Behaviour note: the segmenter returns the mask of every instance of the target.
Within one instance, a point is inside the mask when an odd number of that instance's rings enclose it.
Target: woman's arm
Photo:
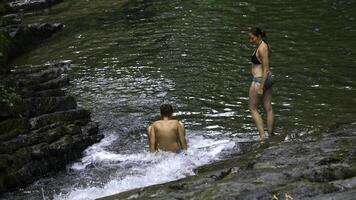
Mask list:
[[[269,63],[268,46],[266,45],[259,48],[259,55],[262,65],[263,75],[262,73],[262,78],[261,82],[260,87],[257,92],[258,94],[262,95],[264,91],[263,92],[264,88],[265,82],[267,78],[269,70]]]

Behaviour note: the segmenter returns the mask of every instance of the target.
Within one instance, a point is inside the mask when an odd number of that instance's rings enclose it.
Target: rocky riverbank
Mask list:
[[[83,150],[94,143],[100,141],[103,137],[98,131],[98,124],[92,121],[88,110],[78,108],[75,98],[65,93],[63,88],[69,84],[69,79],[64,73],[70,66],[70,61],[33,66],[33,65],[14,67],[9,66],[9,60],[29,50],[35,45],[50,37],[55,33],[62,30],[64,26],[60,23],[56,24],[43,23],[25,24],[21,21],[25,12],[46,8],[60,1],[52,0],[31,0],[29,1],[0,1],[0,13],[1,17],[0,24],[0,193],[19,187],[25,186],[42,177],[63,169],[70,162],[80,157]]]
[[[0,123],[0,192],[26,185],[43,176],[56,171],[64,169],[67,164],[75,159],[80,157],[83,150],[90,145],[99,141],[103,136],[98,133],[98,124],[91,121],[90,114],[88,110],[77,108],[76,100],[71,96],[65,93],[62,88],[69,83],[69,78],[62,73],[70,66],[70,62],[62,62],[58,63],[36,66],[29,66],[13,69],[10,74],[1,76],[2,83],[5,83],[6,87],[1,88]]]
[[[129,191],[103,198],[101,200],[136,199],[205,199],[235,199],[248,200],[257,199],[261,200],[282,199],[335,199],[350,200],[355,198],[356,192],[356,122],[322,134],[305,136],[296,140],[284,142],[277,138],[271,139],[269,143],[261,145],[256,143],[242,145],[241,154],[225,160],[202,167],[196,170],[196,175],[172,182]]]

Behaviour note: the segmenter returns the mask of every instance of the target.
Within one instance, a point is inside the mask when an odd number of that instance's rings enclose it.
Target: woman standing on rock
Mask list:
[[[272,96],[272,75],[269,64],[270,60],[270,47],[267,41],[265,32],[259,28],[254,28],[249,34],[249,42],[254,45],[256,49],[252,55],[251,59],[252,65],[252,70],[251,70],[253,77],[251,85],[249,91],[249,108],[250,112],[259,132],[260,140],[263,141],[265,137],[263,121],[261,116],[258,111],[258,107],[262,102],[265,111],[267,114],[267,123],[268,133],[271,137],[273,135],[274,118],[274,114],[272,108],[271,100]]]

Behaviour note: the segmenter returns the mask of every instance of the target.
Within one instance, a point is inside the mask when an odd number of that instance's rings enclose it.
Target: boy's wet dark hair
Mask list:
[[[160,107],[160,111],[162,118],[163,116],[170,117],[171,117],[173,113],[173,107],[169,104],[162,104]]]

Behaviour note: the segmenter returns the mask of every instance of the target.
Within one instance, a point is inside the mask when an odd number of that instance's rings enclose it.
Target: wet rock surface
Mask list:
[[[356,123],[349,125],[344,125],[334,130],[319,135],[307,136],[297,140],[284,142],[277,138],[271,139],[267,144],[242,144],[242,151],[240,155],[235,155],[228,159],[196,169],[197,175],[164,184],[151,186],[144,188],[136,189],[100,199],[103,200],[130,199],[234,199],[240,200],[273,199],[354,199],[356,191]]]
[[[60,31],[63,29],[64,25],[60,23],[51,24],[47,23],[36,23],[32,24],[12,24],[0,27],[0,51],[1,49],[0,56],[0,74],[9,73],[11,67],[7,65],[9,60],[27,51],[34,45],[38,44],[44,40],[51,37],[55,33]]]
[[[62,1],[63,0],[12,0],[8,2],[8,6],[13,10],[21,11],[26,10],[24,11],[33,10],[44,9],[49,7]]]
[[[22,1],[0,1],[0,70],[0,74],[4,74],[9,73],[11,69],[8,64],[10,60],[27,51],[44,40],[51,37],[55,33],[61,31],[64,27],[64,25],[60,23],[42,23],[24,24],[22,20],[26,12],[40,9],[47,8],[59,2],[59,0],[24,0]]]
[[[68,67],[70,67],[70,62],[64,61],[65,62],[35,66],[15,67],[10,74],[0,76],[2,83],[7,87],[1,89],[9,93],[6,97],[1,99],[0,106],[0,191],[3,192],[18,187],[24,186],[50,173],[64,169],[67,164],[75,159],[80,157],[83,150],[94,143],[98,142],[103,136],[98,133],[98,124],[91,121],[90,114],[88,110],[77,108],[76,100],[71,96],[68,95],[61,89],[69,83],[69,79],[63,74]]]
[[[64,25],[60,23],[42,23],[25,24],[22,20],[26,13],[41,9],[47,8],[62,1],[60,0],[22,0],[10,1],[0,1],[0,120],[0,193],[14,188],[24,186],[50,173],[54,173],[64,168],[66,164],[81,156],[82,150],[104,137],[98,133],[98,124],[91,121],[90,112],[84,109],[78,109],[75,98],[65,93],[63,88],[69,84],[69,79],[64,73],[69,66],[71,62],[63,62],[34,66],[23,66],[14,68],[8,65],[9,61],[50,37],[55,33],[62,30]]]

